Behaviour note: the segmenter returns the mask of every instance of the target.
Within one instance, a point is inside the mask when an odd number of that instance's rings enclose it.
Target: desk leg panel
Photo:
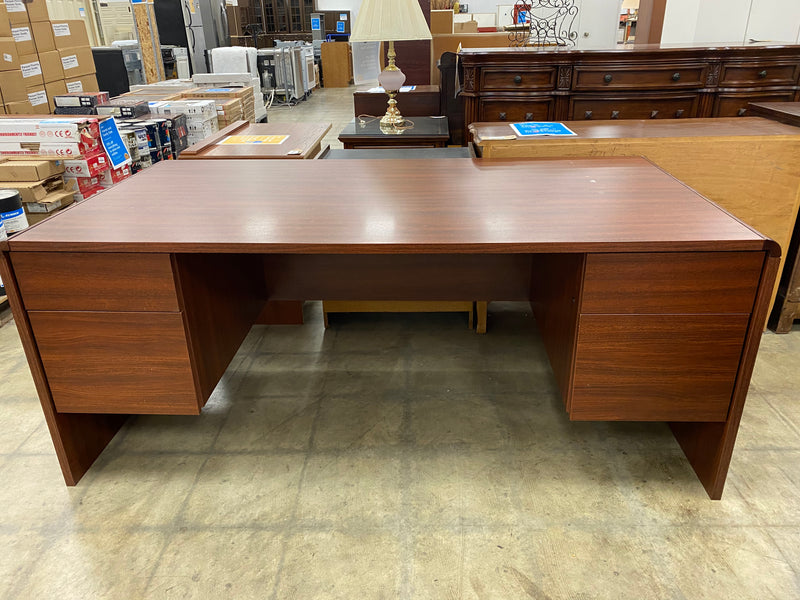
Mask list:
[[[686,456],[711,499],[717,500],[721,498],[757,354],[763,330],[763,325],[770,305],[771,295],[780,264],[779,252],[767,253],[762,271],[754,308],[748,328],[732,396],[731,406],[726,421],[718,423],[700,422],[696,423],[682,422],[671,422],[670,427]]]
[[[0,272],[5,286],[16,324],[34,381],[43,411],[65,482],[71,486],[76,485],[127,419],[127,415],[116,414],[112,415],[102,414],[58,413],[53,402],[47,379],[26,311],[15,278],[8,253],[3,251],[0,255]]]

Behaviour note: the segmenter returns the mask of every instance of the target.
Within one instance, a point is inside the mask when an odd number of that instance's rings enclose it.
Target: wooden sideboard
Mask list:
[[[657,45],[646,45],[628,49],[588,51],[553,49],[515,48],[463,49],[459,55],[463,66],[464,128],[475,121],[553,121],[607,119],[660,119],[746,116],[749,102],[791,101],[800,99],[800,45],[729,47],[669,47]]]

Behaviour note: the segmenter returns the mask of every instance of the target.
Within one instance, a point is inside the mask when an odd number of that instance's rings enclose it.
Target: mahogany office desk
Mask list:
[[[559,160],[404,160],[385,168],[385,161],[172,161],[162,163],[13,237],[0,247],[2,275],[67,484],[77,483],[129,414],[198,414],[266,301],[303,299],[432,300],[473,299],[531,301],[569,417],[576,420],[667,421],[711,498],[721,495],[760,339],[761,328],[779,259],[777,245],[641,158]],[[291,180],[296,189],[291,195],[264,192],[285,187]],[[319,193],[319,180],[340,184]]]

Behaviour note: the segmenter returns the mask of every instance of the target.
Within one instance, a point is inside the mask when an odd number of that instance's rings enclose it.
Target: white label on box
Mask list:
[[[6,0],[5,4],[7,12],[26,12],[25,4],[20,0]]]
[[[63,68],[66,72],[66,70],[78,67],[79,65],[78,59],[76,55],[70,55],[62,58],[61,60]]]
[[[6,62],[13,62],[13,58],[12,55],[5,53],[4,52],[3,57]]]
[[[29,100],[32,106],[37,106],[43,104],[47,104],[48,100],[47,98],[46,91],[41,91],[37,92],[28,94]]]
[[[70,28],[68,23],[53,23],[52,25],[54,36],[58,37],[69,36],[71,35]]]
[[[66,84],[68,92],[72,93],[75,92],[83,92],[82,81],[76,81],[72,82],[68,82]]]
[[[54,202],[42,203],[27,203],[27,208],[29,213],[47,213],[53,211],[62,206],[62,200],[60,199]]]
[[[21,65],[21,70],[23,78],[34,77],[32,76],[42,75],[41,67],[39,61],[33,61],[35,62],[26,63]]]
[[[15,28],[12,28],[12,35],[15,42],[20,43],[18,42],[31,41],[32,39],[31,32],[29,27],[19,27]]]

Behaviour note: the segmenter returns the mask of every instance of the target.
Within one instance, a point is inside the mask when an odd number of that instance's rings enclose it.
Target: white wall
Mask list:
[[[662,43],[743,43],[750,39],[787,42],[800,41],[800,0],[667,0],[662,39]]]
[[[357,15],[358,10],[361,4],[361,0],[317,0],[316,5],[316,9],[322,11],[345,11],[350,10],[351,18],[354,21]],[[352,28],[352,22],[351,24],[351,30]]]

